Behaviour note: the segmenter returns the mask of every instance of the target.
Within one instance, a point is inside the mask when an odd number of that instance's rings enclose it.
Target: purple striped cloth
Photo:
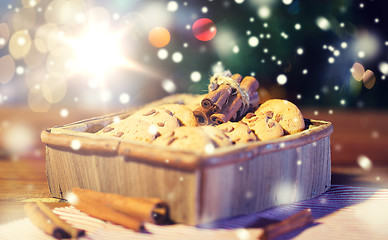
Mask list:
[[[98,240],[107,239],[133,239],[137,240],[150,239],[167,240],[190,239],[210,240],[215,239],[246,240],[255,239],[262,232],[260,228],[268,224],[282,220],[297,212],[307,208],[311,209],[316,222],[304,228],[283,235],[277,239],[388,239],[388,189],[375,189],[360,187],[338,186],[332,186],[329,191],[315,198],[291,204],[276,207],[260,212],[232,218],[218,220],[212,223],[196,227],[181,225],[159,226],[147,223],[146,228],[151,233],[137,233],[119,226],[89,216],[79,211],[75,207],[55,208],[54,212],[73,226],[86,230],[87,236],[80,239]],[[0,240],[17,239],[54,239],[36,228],[29,219],[25,218],[0,226]]]

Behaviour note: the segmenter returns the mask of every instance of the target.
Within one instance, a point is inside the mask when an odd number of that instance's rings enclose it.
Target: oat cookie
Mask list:
[[[159,107],[164,108],[170,111],[177,117],[179,121],[181,126],[197,126],[198,124],[196,119],[193,113],[193,111],[184,105],[180,104],[166,104]]]
[[[216,145],[216,147],[222,147],[232,145],[232,142],[230,138],[221,130],[213,126],[202,126],[198,128],[202,128],[205,133],[211,138]]]
[[[254,132],[258,139],[263,140],[268,140],[278,138],[284,135],[284,133],[283,129],[280,124],[272,119],[261,113],[257,115],[253,113],[248,113],[241,121],[241,122],[246,123],[253,132]]]
[[[176,116],[169,110],[159,107],[149,107],[138,110],[127,118],[134,119],[132,118],[140,119],[152,125],[156,126],[158,132],[162,135],[180,126],[179,122]]]
[[[213,141],[205,131],[205,129],[201,127],[195,127],[184,126],[177,128],[168,133],[157,138],[153,143],[154,144],[162,146],[168,146],[172,148],[182,150],[189,151],[193,151],[203,153],[209,153],[215,149],[219,145],[214,141]]]
[[[296,105],[289,101],[280,99],[274,99],[264,102],[255,112],[255,114],[258,115],[261,113],[266,115],[267,117],[272,119],[279,123],[285,131],[286,133],[291,134],[299,132],[305,130],[305,125],[303,117],[301,112]]]
[[[126,118],[117,122],[112,123],[108,125],[96,133],[97,135],[118,137],[124,139],[130,140],[150,143],[156,138],[156,134],[151,133],[149,130],[151,126],[150,124],[142,120],[133,118],[133,119]]]
[[[248,125],[242,122],[230,122],[231,121],[215,126],[219,129],[223,130],[226,135],[231,139],[234,144],[241,144],[257,140],[257,138],[253,131],[250,129]]]

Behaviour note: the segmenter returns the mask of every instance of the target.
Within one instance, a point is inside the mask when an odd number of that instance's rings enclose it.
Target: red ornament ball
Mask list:
[[[208,41],[214,38],[216,34],[217,30],[216,26],[213,21],[207,18],[203,18],[196,20],[193,25],[192,28],[193,33],[196,38],[201,41]]]

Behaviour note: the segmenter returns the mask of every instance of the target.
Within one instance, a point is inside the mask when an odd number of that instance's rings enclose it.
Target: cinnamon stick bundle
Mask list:
[[[226,122],[230,120],[237,120],[238,117],[243,115],[247,112],[239,112],[242,110],[243,102],[242,97],[237,94],[230,97],[229,102],[224,107],[221,112],[211,115],[210,120],[215,124],[221,124]],[[249,98],[249,106],[244,110],[246,111],[257,106],[259,103],[259,96],[257,92],[259,85],[258,81],[253,77],[247,76],[242,79],[240,84],[240,88],[248,94]]]
[[[51,211],[51,209],[43,203],[39,201],[35,203],[28,203],[24,206],[24,210],[31,221],[35,225],[46,233],[58,239],[69,238],[77,238],[85,235],[85,231],[77,229],[73,227],[61,219]]]
[[[232,87],[226,84],[219,86],[215,89],[216,90],[211,91],[205,96],[201,102],[201,106],[205,109],[208,109],[214,107],[213,113],[219,112],[224,104],[226,103],[226,101],[233,91]],[[235,81],[236,83],[240,83],[242,78],[243,77],[239,74],[235,74],[231,76],[231,79]]]
[[[257,92],[259,85],[258,81],[253,77],[249,76],[243,77],[239,74],[233,74],[230,78],[236,82],[238,86],[231,87],[231,85],[224,83],[219,86],[213,82],[211,83],[216,86],[215,90],[211,91],[205,96],[201,102],[201,106],[194,111],[197,121],[200,126],[207,125],[211,123],[216,124],[221,124],[231,120],[236,120],[242,116],[251,109],[258,106],[259,102],[259,96]]]

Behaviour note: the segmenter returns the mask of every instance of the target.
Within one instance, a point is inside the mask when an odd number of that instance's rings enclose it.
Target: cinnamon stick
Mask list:
[[[46,233],[58,239],[67,238],[76,238],[85,235],[85,231],[77,229],[65,222],[52,212],[50,208],[41,202],[39,201],[35,203],[27,203],[24,207],[25,212],[34,225],[35,225]]]
[[[121,195],[109,193],[103,193],[95,191],[84,189],[77,188],[73,188],[72,191],[79,197],[87,199],[91,201],[96,201],[108,207],[125,214],[133,218],[138,219],[142,221],[160,224],[164,222],[168,216],[168,205],[159,199],[135,198],[130,197],[126,197]]]
[[[215,91],[219,91],[220,93],[219,97],[218,98],[213,104],[212,109],[212,113],[218,113],[222,108],[230,96],[232,92],[232,87],[228,85],[224,84],[226,85],[222,85]]]
[[[100,219],[105,221],[109,221],[113,223],[118,224],[138,232],[144,230],[144,226],[143,221],[129,216],[108,206],[103,204],[95,199],[89,199],[89,194],[75,193],[73,188],[73,193],[77,196],[76,200],[70,203],[81,211],[86,213],[92,216]]]
[[[225,107],[224,107],[220,113],[218,113],[211,115],[210,120],[215,124],[221,124],[229,121],[237,112],[241,107],[243,103],[242,99],[241,98],[238,94],[234,94],[236,95],[231,96],[228,102]]]
[[[249,76],[245,76],[241,82],[240,87],[245,91],[246,91],[249,97],[249,107],[246,109],[244,110],[248,111],[258,106],[260,100],[259,97],[257,90],[259,86],[259,84],[255,77]],[[245,113],[240,113],[239,116],[245,115]]]
[[[237,74],[233,74],[231,77],[232,79],[236,81],[236,82],[240,84],[242,80],[242,76],[240,74],[236,73]]]
[[[256,92],[259,86],[259,84],[255,77],[249,76],[247,76],[243,78],[241,82],[240,87],[248,93],[252,93]]]
[[[207,109],[203,108],[200,104],[200,106],[196,108],[193,112],[194,116],[195,116],[199,126],[203,126],[208,125],[210,121],[209,119],[212,113],[212,109],[211,108]]]
[[[202,100],[201,102],[201,106],[205,109],[208,109],[212,107],[213,105],[213,103],[217,101],[221,94],[221,92],[219,90],[220,87],[218,87],[218,88],[214,90],[209,92]]]
[[[305,209],[278,223],[271,224],[265,227],[264,228],[264,233],[260,236],[259,237],[260,240],[266,240],[275,238],[286,233],[308,225],[314,222],[314,219],[311,213],[311,209]]]

